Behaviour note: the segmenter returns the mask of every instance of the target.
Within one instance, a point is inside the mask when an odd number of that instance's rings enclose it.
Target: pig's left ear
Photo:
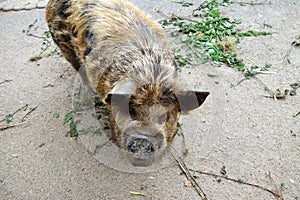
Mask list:
[[[209,94],[209,92],[205,91],[178,91],[180,92],[176,93],[176,97],[180,107],[179,109],[183,114],[187,114],[188,112],[193,110],[201,106]]]

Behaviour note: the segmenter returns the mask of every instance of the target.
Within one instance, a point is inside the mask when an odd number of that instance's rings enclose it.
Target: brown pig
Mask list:
[[[89,85],[92,89],[110,109],[110,127],[113,141],[118,147],[127,152],[130,162],[137,166],[148,166],[163,153],[171,143],[177,132],[177,124],[179,113],[186,113],[199,107],[205,100],[209,93],[188,90],[178,82],[177,66],[162,29],[133,5],[123,0],[50,0],[46,8],[46,20],[54,40],[61,50],[64,56],[81,75],[85,83]]]

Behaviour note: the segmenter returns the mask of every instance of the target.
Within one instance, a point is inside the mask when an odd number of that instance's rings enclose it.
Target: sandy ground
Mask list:
[[[86,150],[80,139],[75,140],[64,136],[69,127],[62,125],[64,116],[72,107],[72,94],[75,72],[63,57],[56,55],[34,62],[29,61],[30,57],[39,53],[43,40],[38,38],[26,35],[23,31],[37,19],[32,33],[42,36],[47,27],[44,20],[44,9],[13,12],[0,12],[0,48],[1,52],[0,63],[0,81],[11,80],[0,84],[0,120],[27,104],[28,108],[17,113],[11,124],[18,122],[31,108],[38,106],[26,119],[24,125],[0,131],[0,199],[138,199],[200,199],[193,188],[184,186],[185,177],[178,166],[174,164],[150,173],[129,173],[112,169],[104,165]],[[229,87],[243,78],[242,74],[226,67],[215,68],[208,64],[181,69],[180,78],[196,88],[210,90],[211,94],[203,107],[192,114],[183,125],[187,137],[192,142],[189,146],[189,153],[185,160],[190,168],[220,175],[221,166],[226,166],[228,176],[236,179],[241,178],[246,181],[274,190],[281,190],[285,200],[300,200],[300,116],[293,117],[294,113],[300,109],[300,94],[277,101],[265,97],[266,93],[262,84],[254,79],[245,81],[235,88]],[[271,36],[246,38],[240,43],[238,51],[240,55],[247,63],[260,65],[271,64],[271,71],[277,74],[260,75],[257,77],[273,90],[289,88],[289,84],[300,81],[300,48],[293,49],[290,55],[290,64],[283,60],[295,37],[300,34],[300,2],[296,0],[273,0],[271,4],[241,6],[237,3],[222,9],[223,14],[243,20],[242,27],[274,32]],[[236,200],[245,199],[262,200],[277,199],[264,190],[222,179],[220,183],[215,177],[201,175],[196,180],[210,199],[223,200],[227,199]],[[132,1],[157,19],[161,17],[153,12],[154,7],[167,13],[176,12],[184,14],[180,5],[167,1]],[[130,194],[130,191],[143,193],[145,196]],[[208,72],[217,76],[213,78],[207,76]],[[53,113],[60,113],[58,118],[53,117]]]

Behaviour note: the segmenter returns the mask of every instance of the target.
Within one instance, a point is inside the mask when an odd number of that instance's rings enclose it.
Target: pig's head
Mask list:
[[[125,91],[121,88],[120,90],[113,91],[109,93],[105,100],[107,104],[111,106],[110,123],[113,142],[123,150],[128,156],[131,163],[136,166],[145,166],[149,165],[163,153],[172,141],[177,132],[177,125],[179,113],[187,114],[188,112],[197,108],[204,102],[209,93],[210,92],[206,92],[183,90],[175,90],[151,84],[147,84],[140,87],[134,88],[132,92]],[[129,87],[128,83],[124,83],[124,87],[128,88]]]

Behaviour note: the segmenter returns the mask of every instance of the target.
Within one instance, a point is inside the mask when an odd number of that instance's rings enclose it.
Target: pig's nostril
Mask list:
[[[135,137],[128,143],[127,147],[128,151],[132,153],[139,154],[151,154],[155,152],[154,146],[150,139],[149,139],[145,137]]]

